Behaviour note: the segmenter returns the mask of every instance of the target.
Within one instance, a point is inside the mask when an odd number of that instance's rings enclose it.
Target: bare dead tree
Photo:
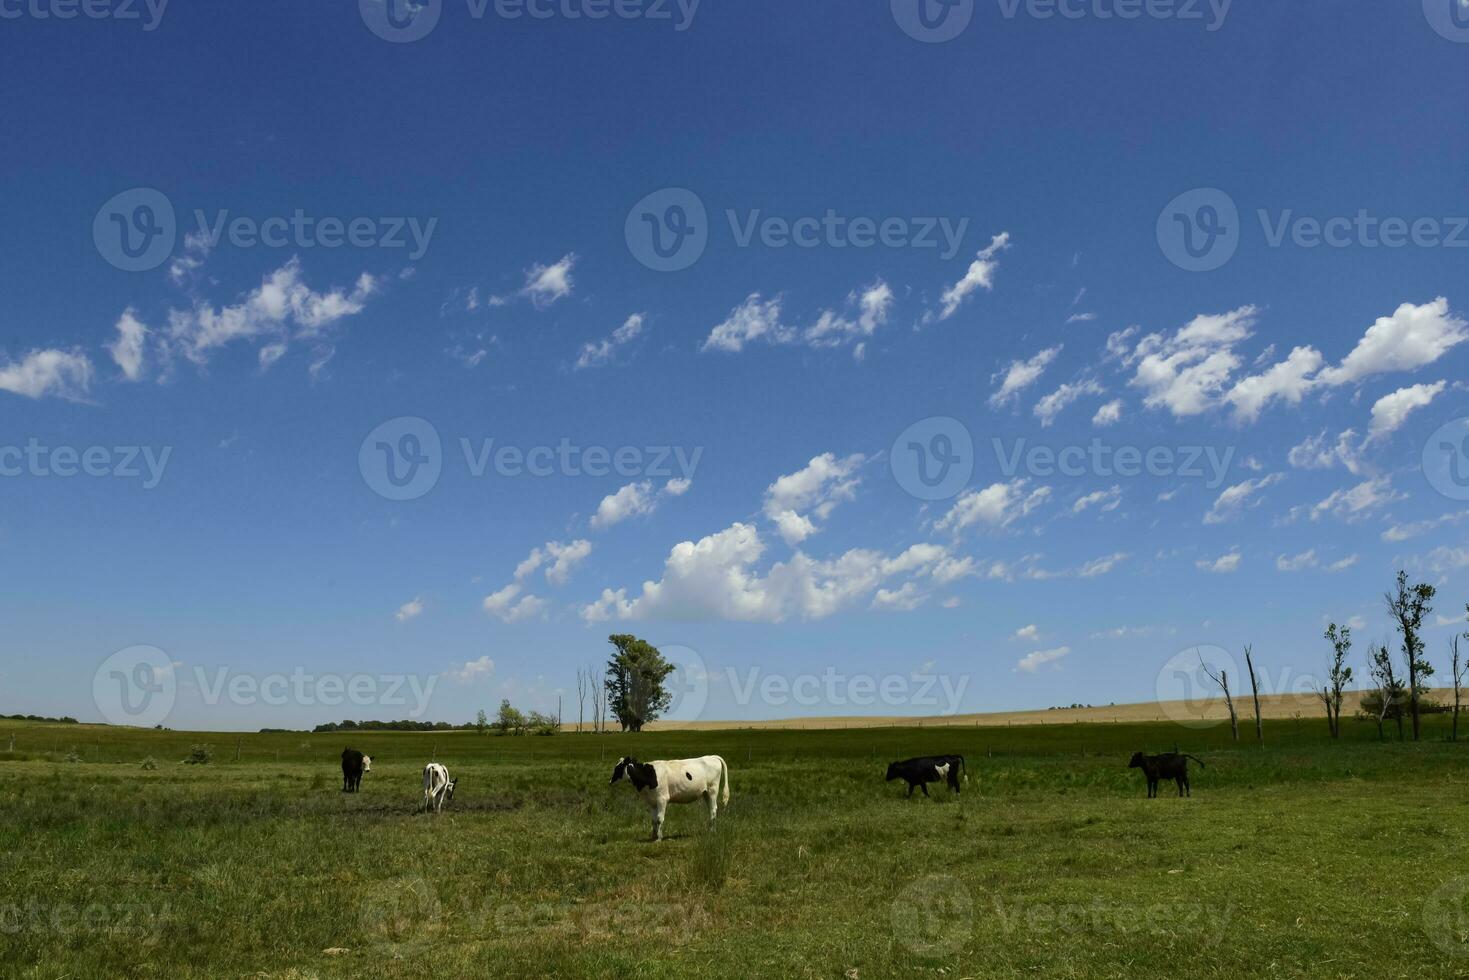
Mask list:
[[[1199,653],[1199,661],[1204,672],[1223,692],[1230,717],[1231,728],[1233,740],[1237,742],[1239,738],[1238,722],[1236,710],[1228,684],[1227,671],[1222,669],[1212,672]]]
[[[1263,743],[1263,731],[1258,691],[1258,682],[1252,659],[1252,645],[1245,645],[1245,657],[1251,682],[1255,720],[1257,742]]]
[[[578,712],[577,733],[580,734],[583,730],[584,704],[586,693],[586,685],[587,679],[585,670],[578,667],[577,674]]]

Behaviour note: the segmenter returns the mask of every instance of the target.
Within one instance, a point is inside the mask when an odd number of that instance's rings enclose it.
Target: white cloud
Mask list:
[[[1366,442],[1369,444],[1387,437],[1402,427],[1413,412],[1430,404],[1446,387],[1445,380],[1432,384],[1420,384],[1403,388],[1381,398],[1374,404]]]
[[[1082,578],[1093,578],[1108,574],[1120,563],[1129,557],[1127,553],[1120,552],[1088,561],[1077,571],[1077,575]]]
[[[707,351],[711,350],[735,353],[741,352],[746,344],[759,340],[775,343],[789,343],[797,336],[794,328],[781,325],[782,299],[779,295],[765,302],[759,293],[753,293],[723,321],[713,329],[700,350]]]
[[[1028,642],[1033,642],[1039,639],[1040,633],[1038,626],[1034,624],[1030,624],[1015,631],[1014,638]]]
[[[1157,333],[1146,336],[1124,357],[1124,363],[1136,363],[1136,372],[1130,384],[1145,390],[1145,405],[1150,408],[1166,408],[1176,417],[1188,417],[1200,414],[1218,404],[1234,370],[1240,366],[1241,361],[1234,347],[1251,336],[1258,311],[1255,306],[1246,306],[1222,315],[1200,315],[1169,338]]]
[[[572,294],[574,287],[574,282],[571,274],[578,257],[574,254],[567,254],[554,264],[548,265],[537,264],[527,271],[525,284],[520,294],[527,296],[537,308],[545,308]]]
[[[1049,486],[1028,490],[1029,480],[1017,479],[1006,483],[996,483],[982,489],[968,489],[961,494],[948,514],[935,525],[938,530],[958,532],[977,524],[1004,527],[1025,516],[1044,503],[1052,495]]]
[[[1119,399],[1105,404],[1099,408],[1093,417],[1093,424],[1098,427],[1108,427],[1120,421],[1123,413],[1123,402]]]
[[[1311,519],[1315,521],[1328,514],[1349,522],[1357,520],[1386,505],[1403,498],[1392,489],[1390,477],[1383,476],[1365,481],[1351,488],[1338,490],[1311,508]]]
[[[1354,567],[1360,561],[1360,555],[1354,554],[1343,558],[1327,566],[1327,571],[1331,573],[1338,573]]]
[[[74,401],[83,401],[88,394],[93,377],[93,365],[82,352],[47,349],[31,351],[19,361],[0,361],[0,389],[33,399],[52,396]]]
[[[812,459],[802,470],[780,477],[766,489],[763,511],[765,516],[776,524],[783,538],[790,544],[798,543],[820,530],[814,521],[803,512],[810,512],[817,519],[825,521],[839,503],[853,499],[861,479],[855,473],[865,461],[864,455],[856,454],[840,459],[830,452]]]
[[[1296,572],[1311,568],[1318,567],[1319,561],[1315,550],[1310,550],[1293,556],[1279,555],[1276,560],[1276,568],[1282,572]]]
[[[1444,515],[1440,517],[1404,525],[1394,525],[1382,533],[1382,540],[1389,542],[1402,542],[1445,526],[1454,526],[1469,518],[1469,510]]]
[[[600,598],[582,609],[581,616],[590,623],[613,619],[714,620],[778,623],[794,618],[817,620],[851,607],[871,595],[877,608],[896,610],[915,606],[927,597],[917,587],[885,589],[885,580],[898,576],[936,574],[948,552],[940,546],[921,544],[891,558],[870,549],[852,549],[831,560],[817,560],[798,550],[788,561],[774,563],[764,574],[756,568],[766,549],[755,526],[738,523],[695,542],[686,541],[674,546],[666,560],[661,580],[644,582],[640,593],[632,596],[624,589],[604,589]]]
[[[1217,524],[1226,522],[1235,518],[1247,507],[1257,506],[1261,501],[1257,496],[1259,492],[1283,480],[1282,474],[1274,474],[1263,478],[1247,480],[1223,490],[1203,519],[1205,524]]]
[[[422,614],[425,608],[425,603],[420,596],[403,604],[394,615],[397,622],[403,623],[418,617]]]
[[[1310,376],[1316,373],[1324,362],[1322,355],[1311,347],[1296,347],[1286,360],[1276,364],[1262,374],[1246,378],[1237,383],[1225,398],[1233,407],[1236,420],[1247,423],[1255,422],[1265,407],[1277,399],[1291,405],[1298,405],[1313,386]]]
[[[848,305],[857,307],[857,318],[853,320],[845,314],[830,310],[823,311],[817,322],[803,332],[802,339],[811,346],[817,348],[836,347],[849,342],[872,336],[878,327],[887,323],[895,298],[892,289],[880,279],[871,285],[848,296]],[[860,360],[865,354],[865,346],[863,352],[856,355]]]
[[[590,522],[592,529],[603,530],[632,517],[651,515],[664,498],[682,496],[692,486],[692,481],[685,479],[672,479],[665,484],[661,491],[655,492],[652,481],[643,481],[626,485],[614,493],[603,498]]]
[[[977,257],[967,271],[964,277],[944,292],[941,298],[942,309],[935,319],[941,321],[949,319],[976,290],[992,291],[995,273],[998,267],[997,255],[1009,247],[1009,235],[1007,231],[994,236],[990,245],[978,253]],[[931,312],[925,315],[925,322],[931,322],[935,317]]]
[[[1016,671],[1034,674],[1038,672],[1040,668],[1048,664],[1056,664],[1070,653],[1071,649],[1067,645],[1049,650],[1035,651],[1018,660],[1015,669]]]
[[[1290,450],[1288,460],[1293,467],[1308,469],[1329,469],[1339,464],[1355,475],[1362,469],[1356,442],[1356,432],[1349,428],[1339,435],[1334,445],[1330,444],[1324,429],[1317,437],[1307,439]]]
[[[1057,390],[1042,398],[1034,407],[1034,414],[1040,420],[1043,427],[1049,427],[1061,412],[1083,396],[1102,394],[1104,390],[1099,383],[1091,379],[1085,379],[1077,382],[1062,384]]]
[[[144,374],[145,348],[149,330],[137,317],[134,309],[129,307],[120,317],[115,326],[118,335],[115,341],[107,348],[126,379],[130,381],[138,381]]]
[[[1102,512],[1110,512],[1115,510],[1120,506],[1122,494],[1120,486],[1114,486],[1107,490],[1097,491],[1078,498],[1073,505],[1073,514],[1080,514],[1092,507],[1096,507]]]
[[[294,258],[268,276],[237,305],[216,309],[202,301],[189,310],[171,309],[166,344],[169,353],[177,352],[200,367],[206,365],[214,350],[238,340],[261,343],[260,362],[264,369],[285,353],[290,341],[321,342],[327,330],[346,317],[359,314],[378,289],[378,280],[363,272],[350,292],[336,289],[321,294],[310,289],[302,279],[299,259]]]
[[[999,408],[1014,400],[1022,391],[1037,381],[1062,350],[1062,345],[1057,346],[1040,352],[1028,360],[1014,360],[1005,371],[996,374],[992,380],[997,380],[1003,375],[1004,379],[1000,387],[989,399],[989,403],[992,408]]]
[[[563,585],[567,583],[576,567],[588,557],[592,550],[592,544],[586,540],[578,540],[568,543],[551,541],[533,550],[515,569],[515,578],[520,581],[545,566],[545,578],[551,585]]]
[[[1447,300],[1441,297],[1432,302],[1417,306],[1405,302],[1390,316],[1379,318],[1367,331],[1356,347],[1339,365],[1321,372],[1320,378],[1325,384],[1340,385],[1355,382],[1379,373],[1416,370],[1434,362],[1451,349],[1469,339],[1468,324],[1450,314]]]
[[[920,592],[914,582],[906,582],[897,590],[878,589],[870,607],[875,610],[894,611],[914,611],[926,601],[927,596]]]
[[[617,348],[630,343],[643,333],[645,321],[645,314],[638,313],[631,316],[607,338],[597,342],[588,342],[583,345],[575,365],[578,370],[601,366],[610,363]]]
[[[492,677],[495,669],[495,662],[488,656],[482,656],[476,660],[467,662],[461,668],[447,672],[450,678],[461,684],[471,684],[480,679]]]
[[[1216,574],[1228,574],[1236,572],[1241,565],[1242,557],[1239,551],[1235,550],[1216,559],[1206,559],[1197,561],[1196,565],[1199,569]]]
[[[544,600],[529,594],[522,595],[523,590],[521,585],[513,583],[485,598],[482,604],[483,610],[509,624],[542,615],[548,607],[548,603]]]

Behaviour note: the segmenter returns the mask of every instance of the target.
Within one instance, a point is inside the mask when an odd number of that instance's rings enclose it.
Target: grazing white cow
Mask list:
[[[669,803],[688,804],[702,799],[706,802],[711,823],[716,819],[719,803],[728,804],[730,796],[727,765],[721,757],[713,755],[695,759],[641,763],[630,757],[623,757],[616,765],[609,786],[627,778],[652,812],[652,841],[661,840],[666,809]]]
[[[438,763],[430,763],[425,768],[423,774],[424,796],[424,811],[431,809],[441,813],[445,803],[452,801],[458,779],[450,779],[446,767]]]

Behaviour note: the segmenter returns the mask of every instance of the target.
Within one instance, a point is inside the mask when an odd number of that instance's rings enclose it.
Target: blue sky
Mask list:
[[[1465,445],[1469,233],[1462,170],[1469,138],[1453,106],[1469,69],[1469,10],[1401,0],[1344,11],[1339,3],[1168,6],[1129,20],[1101,0],[1046,18],[1044,5],[974,2],[967,27],[942,43],[919,41],[908,1],[626,6],[641,16],[577,17],[593,0],[569,0],[520,18],[444,0],[432,31],[406,44],[378,37],[375,5],[97,6],[110,16],[58,19],[49,0],[0,4],[4,203],[0,239],[0,611],[0,710],[103,717],[93,678],[111,655],[143,645],[162,651],[173,727],[252,728],[393,715],[461,721],[505,698],[574,715],[576,667],[602,661],[611,631],[685,650],[704,717],[937,713],[1147,700],[1168,689],[1170,658],[1197,645],[1254,646],[1280,690],[1321,674],[1326,621],[1356,621],[1361,642],[1389,636],[1380,596],[1400,566],[1443,589],[1429,652],[1440,660],[1469,595]],[[592,475],[557,458],[546,477],[478,461],[490,447],[626,450],[624,472]],[[424,705],[329,703],[320,678],[409,676],[431,694]],[[961,432],[973,445],[939,500],[913,494],[917,442],[934,472]],[[438,476],[395,500],[378,443],[430,457]],[[1123,476],[1094,464],[1092,445],[1171,453],[1149,472]],[[832,677],[815,699],[747,692],[756,680]],[[688,267],[659,272],[640,233],[657,225]],[[1053,472],[1024,448],[1088,448],[1081,470]],[[267,703],[248,684],[304,674],[307,691]],[[864,704],[854,678],[899,679],[889,700]],[[915,674],[963,692],[938,704],[916,694]],[[219,677],[245,678],[235,696],[205,696]],[[90,451],[95,475],[58,476]]]

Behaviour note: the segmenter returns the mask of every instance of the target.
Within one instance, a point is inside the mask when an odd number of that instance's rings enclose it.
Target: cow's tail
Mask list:
[[[959,761],[959,766],[964,782],[967,784],[969,780],[967,769],[967,765],[963,756],[962,755],[957,757]]]
[[[730,798],[730,790],[728,770],[727,762],[721,757],[717,756],[714,758],[718,759],[721,771],[720,775],[721,791],[721,805],[728,805]]]
[[[1206,767],[1204,762],[1196,757],[1188,754],[1184,754],[1184,758],[1188,759],[1192,759],[1200,765],[1200,767]]]

